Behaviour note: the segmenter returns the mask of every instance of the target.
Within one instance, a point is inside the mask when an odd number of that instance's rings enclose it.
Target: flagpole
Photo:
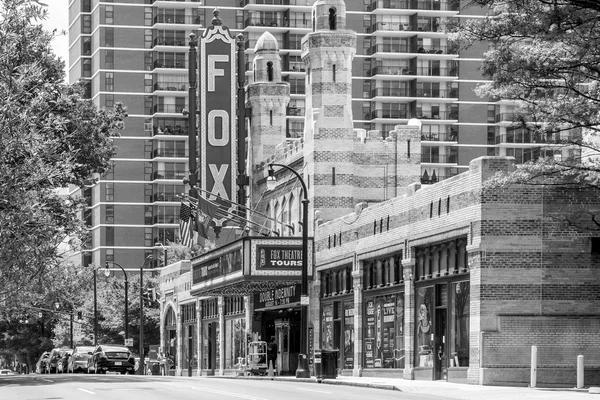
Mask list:
[[[235,206],[241,207],[251,213],[261,216],[268,220],[285,225],[288,228],[295,232],[295,228],[291,225],[286,224],[274,218],[268,216],[252,209],[243,205],[233,202],[227,199],[223,198],[218,195],[204,189],[197,187],[196,189],[201,192],[209,194],[214,196],[218,199],[229,203]],[[211,200],[205,197],[204,198],[205,200],[218,207],[219,205]],[[194,200],[198,200],[195,197]]]

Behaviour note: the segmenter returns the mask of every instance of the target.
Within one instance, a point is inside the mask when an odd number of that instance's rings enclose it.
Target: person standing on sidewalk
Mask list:
[[[273,336],[270,340],[267,346],[267,369],[272,362],[272,364],[275,374],[277,374],[277,370],[276,363],[278,348],[277,344],[275,342],[275,337]]]

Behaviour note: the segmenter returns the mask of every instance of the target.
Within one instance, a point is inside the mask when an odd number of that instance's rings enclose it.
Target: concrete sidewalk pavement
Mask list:
[[[502,386],[487,386],[453,383],[442,381],[419,381],[394,378],[340,376],[335,379],[324,379],[321,384],[326,385],[342,385],[362,387],[367,387],[399,391],[409,393],[428,395],[449,399],[466,400],[482,399],[489,400],[556,400],[574,400],[586,398],[597,398],[588,392],[588,388],[583,389],[565,388],[537,388]],[[293,376],[284,376],[262,377],[257,376],[245,377],[224,376],[220,378],[271,380],[319,384],[315,378],[298,379]]]

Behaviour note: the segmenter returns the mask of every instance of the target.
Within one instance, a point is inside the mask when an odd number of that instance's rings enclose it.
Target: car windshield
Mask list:
[[[94,351],[94,347],[88,346],[90,347],[80,347],[76,349],[76,353],[85,353],[92,352]]]

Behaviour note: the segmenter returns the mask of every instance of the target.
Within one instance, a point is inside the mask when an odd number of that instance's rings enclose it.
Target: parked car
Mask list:
[[[134,357],[127,347],[116,345],[98,345],[95,349],[92,355],[88,360],[88,373],[105,373],[108,371],[114,371],[122,373],[120,374],[132,373],[134,372],[135,362]]]
[[[17,375],[16,373],[8,369],[1,369],[0,372],[0,376],[11,375]]]
[[[72,372],[70,373],[79,372],[87,372],[88,360],[92,355],[95,348],[92,346],[76,346],[68,362],[67,372]]]
[[[46,361],[49,356],[50,353],[48,352],[44,352],[40,357],[37,363],[36,364],[36,368],[35,372],[39,374],[42,374],[46,372],[45,369],[45,365]]]
[[[57,372],[60,373],[67,373],[68,365],[69,360],[71,357],[73,350],[69,349],[66,349],[63,354],[62,352],[62,357],[58,360],[57,367]]]
[[[59,360],[61,360],[67,350],[72,350],[67,348],[56,348],[51,351],[49,357],[45,361],[45,365],[46,373],[56,373],[58,370],[58,366]]]

